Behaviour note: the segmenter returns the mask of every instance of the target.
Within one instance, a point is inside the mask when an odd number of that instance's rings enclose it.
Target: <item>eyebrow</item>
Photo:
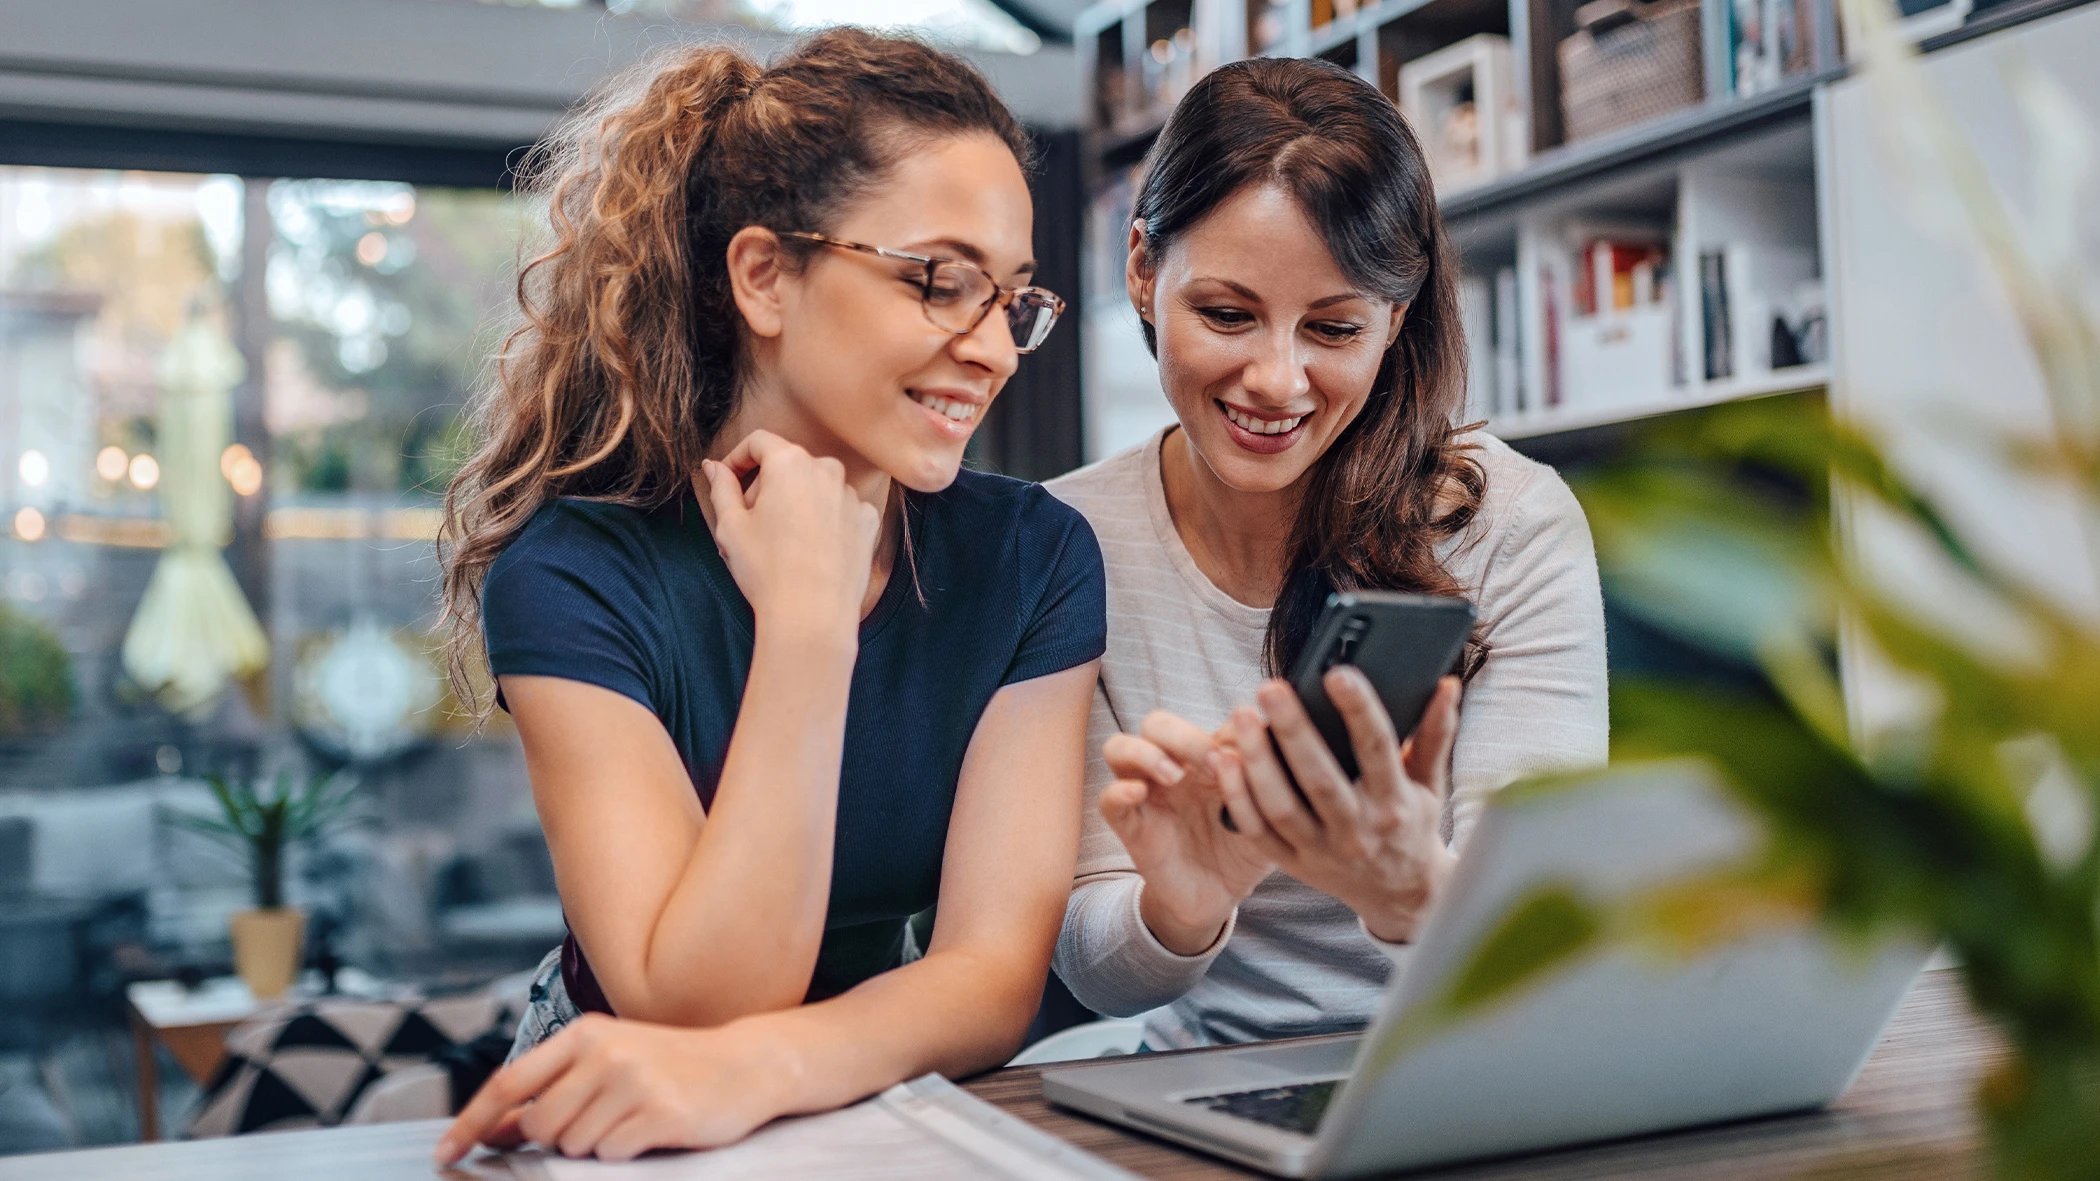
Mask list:
[[[1264,302],[1258,294],[1251,289],[1232,280],[1214,277],[1198,276],[1196,282],[1213,282],[1225,287],[1251,302],[1260,303]],[[1368,298],[1357,292],[1346,292],[1327,296],[1308,305],[1309,310],[1316,310],[1347,301]]]
[[[963,240],[951,238],[918,241],[907,248],[913,252],[942,257],[958,258],[982,267],[986,265],[986,256],[982,250]],[[1014,267],[1015,274],[1032,276],[1037,272],[1039,264],[1033,259]]]

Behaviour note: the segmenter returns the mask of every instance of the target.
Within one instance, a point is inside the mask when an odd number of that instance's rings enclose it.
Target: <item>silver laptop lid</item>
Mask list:
[[[1688,763],[1626,768],[1578,787],[1544,792],[1517,790],[1497,800],[1482,817],[1439,907],[1387,994],[1383,1011],[1360,1049],[1353,1076],[1323,1123],[1308,1171],[1317,1176],[1345,1176],[1608,1138],[1711,1121],[1821,1106],[1848,1087],[1929,953],[1916,945],[1842,946],[1815,928],[1768,928],[1697,957],[1663,953],[1655,947],[1608,943],[1458,1023],[1423,1033],[1422,1020],[1484,940],[1520,901],[1557,886],[1601,908],[1670,881],[1741,862],[1756,853],[1758,829],[1707,775]]]

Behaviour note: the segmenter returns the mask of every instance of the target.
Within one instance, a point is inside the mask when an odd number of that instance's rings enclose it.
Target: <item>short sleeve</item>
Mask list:
[[[1032,553],[1048,555],[1038,574],[1023,584],[1041,588],[1023,619],[1017,650],[1000,684],[1014,684],[1079,666],[1102,656],[1106,648],[1106,579],[1099,545],[1089,524],[1080,514],[1038,487],[1031,490],[1034,501],[1022,530],[1023,560]]]
[[[482,588],[482,619],[491,671],[496,677],[528,675],[558,677],[608,688],[657,712],[659,695],[653,670],[666,648],[662,642],[663,613],[653,566],[639,532],[620,519],[621,508],[558,501],[544,507],[492,565]]]

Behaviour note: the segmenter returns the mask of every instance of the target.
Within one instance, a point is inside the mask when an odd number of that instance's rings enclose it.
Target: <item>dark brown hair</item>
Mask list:
[[[1457,439],[1465,384],[1465,352],[1451,257],[1422,150],[1395,106],[1356,74],[1319,59],[1258,58],[1222,66],[1198,81],[1173,111],[1150,154],[1132,215],[1144,223],[1144,248],[1152,260],[1233,194],[1249,186],[1276,185],[1292,195],[1321,235],[1342,273],[1363,289],[1410,308],[1382,363],[1364,409],[1316,463],[1289,540],[1287,573],[1266,636],[1263,658],[1271,673],[1285,673],[1302,649],[1329,592],[1373,589],[1456,595],[1462,590],[1436,557],[1437,543],[1460,533],[1477,513],[1485,492],[1485,472]],[[1476,637],[1464,665],[1469,675],[1486,653]],[[1155,330],[1146,322],[1144,336],[1156,355]]]
[[[764,68],[736,47],[679,48],[612,82],[533,155],[527,183],[547,197],[553,245],[521,270],[517,291],[520,320],[497,357],[493,379],[474,405],[481,447],[449,487],[440,538],[449,665],[456,691],[478,712],[486,708],[467,675],[479,647],[480,590],[489,566],[536,511],[554,497],[577,496],[650,507],[680,496],[709,445],[737,408],[748,357],[741,315],[733,302],[725,255],[730,238],[746,227],[823,232],[832,229],[846,208],[877,186],[901,156],[932,137],[984,132],[1000,138],[1027,168],[1031,147],[1019,124],[977,71],[960,59],[915,41],[844,28],[811,34]],[[814,245],[783,238],[788,265],[802,265]]]

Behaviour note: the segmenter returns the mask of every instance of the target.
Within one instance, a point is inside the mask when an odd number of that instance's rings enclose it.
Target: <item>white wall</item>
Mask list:
[[[655,48],[696,37],[736,35],[763,55],[782,40],[611,15],[598,8],[547,9],[455,0],[0,0],[0,119],[278,135],[370,142],[505,147],[535,139],[600,78]],[[1077,71],[1069,49],[1047,47],[1029,57],[968,52],[1026,122],[1050,129],[1078,125]]]

